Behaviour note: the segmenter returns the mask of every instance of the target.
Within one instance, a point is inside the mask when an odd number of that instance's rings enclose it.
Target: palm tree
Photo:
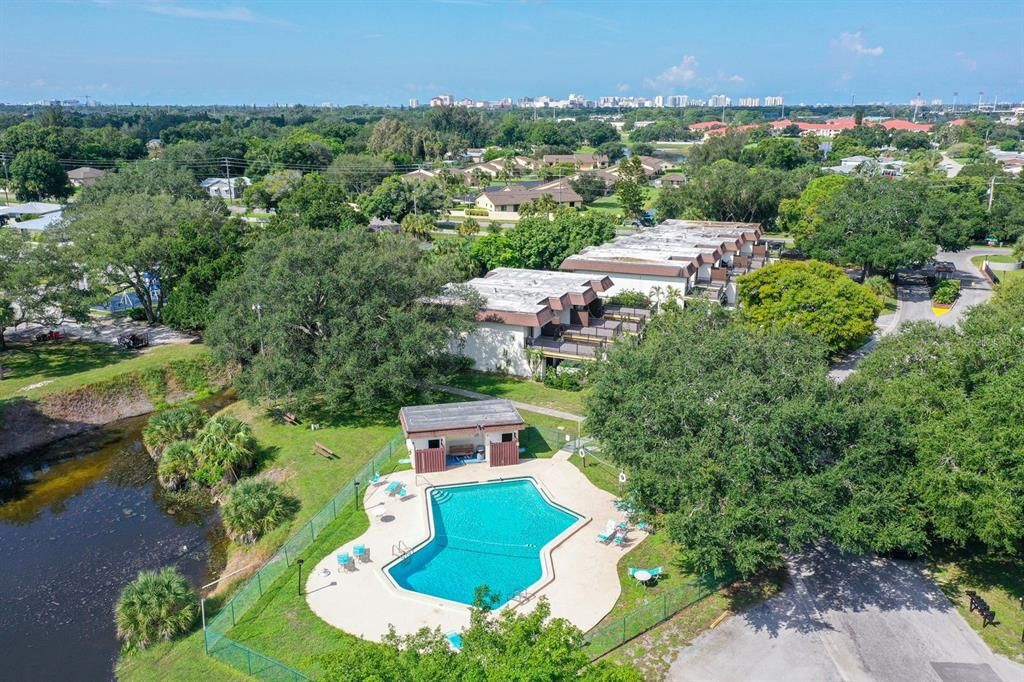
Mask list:
[[[143,571],[122,591],[115,608],[115,621],[118,637],[124,641],[127,649],[143,649],[156,640],[169,640],[187,631],[195,621],[198,609],[197,594],[185,577],[175,567],[166,567],[158,571]]]
[[[147,448],[153,456],[158,458],[162,450],[172,442],[190,439],[203,427],[207,420],[207,415],[198,408],[192,405],[164,410],[153,415],[149,420],[143,430],[143,441]]]
[[[197,467],[196,458],[192,451],[192,444],[187,441],[176,441],[169,444],[164,448],[157,467],[158,480],[165,489],[176,490],[183,486],[193,475]]]
[[[231,491],[222,511],[224,524],[233,540],[243,543],[252,543],[271,530],[278,526],[294,514],[297,508],[297,501],[284,493],[277,484],[267,480],[245,479],[238,483]]]
[[[433,215],[425,214],[411,214],[402,219],[401,226],[402,231],[419,239],[429,239],[435,226]]]
[[[247,424],[235,418],[223,414],[211,418],[194,439],[191,450],[198,465],[194,479],[211,487],[225,478],[237,480],[239,476],[253,466],[257,445],[250,428]]]

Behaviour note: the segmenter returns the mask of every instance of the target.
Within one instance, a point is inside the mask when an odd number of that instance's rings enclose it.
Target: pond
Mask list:
[[[4,651],[3,678],[13,680],[111,680],[119,648],[112,619],[118,593],[141,571],[174,564],[197,586],[207,583],[223,568],[227,541],[215,509],[205,494],[186,496],[164,492],[156,481],[156,465],[141,446],[141,430],[147,416],[121,421],[104,429],[59,442],[18,459],[0,462],[0,594],[0,651]]]

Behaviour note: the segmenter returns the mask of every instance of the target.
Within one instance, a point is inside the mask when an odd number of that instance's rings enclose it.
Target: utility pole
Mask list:
[[[996,178],[993,175],[990,180],[988,195],[988,208],[987,206],[988,213],[991,213],[992,208],[994,199],[994,194],[995,182]]]
[[[977,111],[980,112],[982,107],[982,100],[984,93],[984,92],[979,90],[978,95],[979,95]]]
[[[223,157],[224,162],[226,175],[228,188],[228,192],[231,199],[234,199],[234,189],[232,185],[230,171],[230,166],[228,157]]]

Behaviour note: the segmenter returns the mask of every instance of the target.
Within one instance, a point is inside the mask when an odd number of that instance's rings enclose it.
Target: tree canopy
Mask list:
[[[767,328],[793,325],[821,339],[833,354],[838,354],[863,344],[874,329],[874,322],[883,307],[883,301],[869,289],[853,281],[838,267],[818,261],[779,261],[742,276],[737,280],[738,294],[743,318],[752,324]]]
[[[608,215],[595,212],[556,211],[550,222],[545,215],[521,219],[514,228],[479,238],[472,244],[471,253],[485,271],[500,267],[513,267],[550,270],[556,270],[566,258],[578,252],[587,246],[601,244],[614,238],[617,221]]]
[[[372,410],[408,399],[421,381],[442,380],[450,367],[449,340],[469,329],[477,308],[473,305],[433,305],[423,299],[440,292],[441,279],[425,263],[422,249],[402,235],[376,235],[357,230],[339,232],[298,230],[280,237],[262,240],[247,256],[240,275],[221,286],[211,303],[216,313],[208,326],[207,339],[218,358],[239,363],[243,369],[236,382],[241,394],[252,400],[293,398],[326,405],[343,413]]]
[[[70,195],[71,189],[66,172],[56,157],[50,152],[40,149],[29,149],[18,153],[10,167],[10,178],[16,197],[23,201],[37,201],[48,198],[62,199]]]

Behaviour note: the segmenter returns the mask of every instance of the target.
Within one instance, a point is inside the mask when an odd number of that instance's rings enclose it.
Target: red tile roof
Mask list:
[[[887,129],[903,131],[924,132],[930,132],[933,126],[929,124],[921,124],[899,119],[889,119],[881,123],[881,126]]]
[[[705,131],[714,128],[725,127],[725,123],[715,120],[713,121],[709,121],[692,124],[688,126],[691,131]]]

